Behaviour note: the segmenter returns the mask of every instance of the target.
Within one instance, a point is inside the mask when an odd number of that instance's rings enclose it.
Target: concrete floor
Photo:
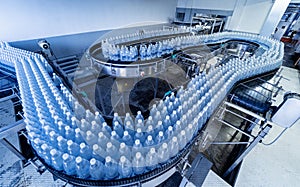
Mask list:
[[[243,162],[236,184],[237,187],[251,186],[255,187],[260,186],[276,187],[285,186],[299,186],[300,176],[300,164],[299,160],[300,156],[300,144],[299,140],[300,128],[300,120],[299,120],[289,129],[273,144],[269,146],[266,146],[262,144],[258,144],[246,157]],[[282,74],[286,79],[281,80],[280,84],[284,90],[300,93],[300,71],[296,69],[286,67],[282,67],[283,69]],[[282,131],[282,128],[274,125],[269,133],[262,142],[269,143]],[[276,104],[281,104],[284,92],[280,92],[276,99]]]

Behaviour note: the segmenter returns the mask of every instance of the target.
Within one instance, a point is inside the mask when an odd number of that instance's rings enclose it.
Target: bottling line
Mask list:
[[[1,141],[23,160],[34,164],[41,173],[46,169],[56,177],[71,184],[81,186],[154,186],[165,182],[176,173],[198,187],[204,179],[198,174],[213,166],[198,149],[205,147],[208,139],[212,137],[206,134],[213,126],[212,121],[217,120],[248,137],[243,149],[223,172],[223,178],[228,177],[251,149],[263,139],[273,125],[282,125],[280,108],[270,112],[272,94],[278,92],[278,80],[272,83],[268,81],[281,77],[277,73],[282,63],[284,52],[284,45],[277,40],[253,34],[237,32],[224,32],[202,35],[189,32],[188,28],[172,28],[174,29],[146,31],[125,35],[103,38],[95,42],[86,52],[80,61],[75,57],[50,60],[39,54],[16,48],[5,42],[0,43],[0,65],[15,73],[18,83],[19,96],[23,109],[19,114],[23,119],[4,131],[21,131],[22,136],[26,137],[28,146],[35,158],[41,162],[43,166],[38,166],[32,157],[30,159],[12,147],[1,133]],[[227,113],[235,114],[246,123],[247,128],[236,127],[223,118]],[[299,103],[299,94],[287,94],[283,106]],[[287,129],[297,120],[298,114],[284,125]],[[255,126],[259,129],[256,135],[250,135]]]

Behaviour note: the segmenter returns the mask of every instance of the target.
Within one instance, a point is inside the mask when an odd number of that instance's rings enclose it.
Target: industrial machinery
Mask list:
[[[198,163],[205,163],[208,170],[212,164],[197,152],[199,143],[204,146],[207,139],[205,132],[214,116],[224,114],[219,107],[226,105],[237,108],[241,106],[239,91],[234,91],[237,85],[254,77],[276,72],[281,65],[283,56],[283,44],[270,38],[238,32],[228,32],[206,35],[191,35],[184,29],[172,29],[165,31],[146,31],[129,35],[102,39],[91,46],[75,68],[65,68],[69,61],[58,60],[49,62],[40,55],[12,47],[5,42],[1,43],[0,59],[2,64],[15,69],[21,95],[26,127],[24,134],[37,157],[54,176],[75,185],[90,186],[153,186],[165,181],[180,169],[179,175],[184,176],[197,185],[201,183],[193,177],[201,167]],[[251,145],[258,144],[274,123],[265,119],[260,132],[254,137]],[[224,178],[229,175],[243,157],[239,157],[225,173]],[[261,119],[257,115],[245,110],[248,114]],[[227,96],[236,101],[227,103]],[[79,61],[75,58],[71,58],[72,63]],[[245,154],[252,149],[246,149]]]

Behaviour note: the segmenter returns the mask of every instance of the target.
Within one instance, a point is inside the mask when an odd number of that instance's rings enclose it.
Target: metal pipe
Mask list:
[[[227,122],[221,119],[216,118],[218,119],[217,120],[226,125],[236,130],[237,131],[238,131],[243,134],[251,138],[254,138],[254,136],[250,134],[249,134],[246,132],[245,132],[242,130]]]

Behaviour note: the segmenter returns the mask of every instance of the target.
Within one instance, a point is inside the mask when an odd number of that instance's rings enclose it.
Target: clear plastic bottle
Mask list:
[[[101,128],[101,123],[97,123],[96,121],[92,121],[91,123],[91,127],[90,130],[96,135],[100,132],[102,127]]]
[[[124,156],[121,156],[120,158],[118,170],[121,178],[127,178],[131,176],[132,174],[132,168],[133,170],[131,162]]]
[[[124,131],[123,135],[122,140],[126,145],[131,146],[133,145],[134,141],[132,137],[128,132],[129,131]]]
[[[174,110],[171,115],[170,118],[172,125],[174,125],[179,118],[178,117],[177,112],[178,111]]]
[[[159,148],[157,152],[158,158],[160,163],[162,163],[168,160],[170,156],[168,155],[170,155],[169,152],[168,145],[167,143],[163,143]]]
[[[138,111],[136,116],[135,119],[135,124],[137,124],[139,119],[141,119],[144,124],[144,118],[141,112],[142,111]]]
[[[141,153],[142,152],[137,152],[134,157],[132,162],[133,168],[134,173],[138,175],[144,173],[145,171],[145,160]]]
[[[145,128],[147,129],[149,125],[150,127],[150,125],[153,126],[154,122],[152,116],[149,116],[145,124]]]
[[[165,139],[163,131],[159,131],[158,135],[156,137],[156,143],[158,144],[162,143]]]
[[[95,117],[93,113],[89,110],[86,110],[86,115],[85,119],[90,123],[95,119]]]
[[[151,109],[150,112],[150,116],[148,117],[153,116],[154,116],[158,110],[157,109],[156,104],[154,104]],[[148,119],[149,121],[149,118]]]
[[[94,158],[98,160],[99,161],[104,162],[104,158],[107,156],[108,156],[106,152],[106,150],[105,150],[100,146],[98,144],[94,144],[92,147],[92,158]]]
[[[51,149],[50,152],[52,162],[51,166],[52,164],[52,167],[58,171],[64,170],[63,169],[63,164],[62,153],[56,149]]]
[[[160,131],[164,131],[163,121],[162,123],[162,121],[158,121],[157,126],[156,124],[155,131],[157,135],[159,132]]]
[[[92,145],[97,143],[98,139],[97,137],[92,131],[88,130],[87,132],[86,130],[86,135],[85,139],[87,143],[87,144]]]
[[[65,135],[66,139],[67,139],[75,141],[75,130],[69,126],[65,126]]]
[[[124,130],[125,128],[126,132],[127,130],[128,132],[131,136],[134,136],[135,132],[135,128],[133,123],[129,120],[127,121],[126,121]]]
[[[75,159],[74,157],[66,153],[64,153],[62,157],[63,161],[63,166],[64,170],[67,175],[74,175],[76,174],[76,170]]]
[[[141,130],[144,130],[144,124],[142,119],[138,119],[136,125],[135,124],[135,129],[136,131],[139,127]]]
[[[155,131],[152,125],[149,125],[146,130],[145,135],[148,136],[149,135],[154,136],[155,135]]]
[[[129,121],[131,125],[134,125],[134,122],[130,114],[131,113],[127,113],[126,112],[124,121],[125,127],[127,125],[127,121]]]
[[[90,166],[89,171],[91,178],[95,180],[99,180],[104,179],[105,175],[105,172],[104,165],[100,162],[94,158],[93,157],[90,161]]]
[[[119,115],[117,114],[119,113],[114,113],[114,115],[113,119],[112,124],[115,124],[116,120],[121,126],[123,123]]]
[[[79,144],[84,141],[82,135],[81,134],[81,130],[78,128],[76,128],[75,131],[75,142]]]
[[[108,137],[112,136],[111,135],[112,130],[110,126],[109,127],[105,121],[102,125],[102,132]]]
[[[148,169],[151,170],[157,167],[159,162],[158,159],[158,157],[156,151],[154,147],[152,147],[146,155],[145,159],[146,163],[145,164]]]
[[[76,143],[71,140],[68,140],[67,142],[67,146],[68,152],[70,155],[77,156],[80,154],[80,146]]]
[[[133,154],[135,154],[137,152],[142,152],[143,151],[143,147],[142,144],[139,139],[136,139],[133,145],[132,150]]]
[[[113,159],[118,160],[120,155],[119,156],[119,152],[115,145],[114,146],[112,142],[108,142],[106,147],[106,151],[107,155],[108,155],[113,158]]]
[[[179,151],[179,145],[178,140],[176,136],[172,137],[171,141],[169,141],[169,146],[168,144],[169,149],[170,157],[173,157],[177,155]]]
[[[121,138],[123,135],[124,131],[123,126],[118,122],[120,121],[115,120],[113,123],[113,129]],[[116,112],[115,114],[117,114]]]
[[[51,131],[49,134],[49,140],[50,140],[49,144],[50,144],[54,147],[55,147],[59,146],[57,144],[57,139],[58,135],[55,131]]]
[[[89,130],[91,125],[90,124],[89,122],[84,119],[81,119],[81,123],[79,129],[80,127],[80,130],[85,132]]]
[[[83,142],[79,144],[80,148],[80,156],[88,160],[90,160],[92,157],[92,149],[87,145]]]
[[[41,156],[47,164],[51,165],[51,158],[50,151],[51,147],[50,147],[45,143],[44,142],[41,146]]]
[[[143,133],[141,128],[137,128],[137,130],[134,137],[135,140],[139,139],[142,144],[145,140],[145,136],[144,133]]]
[[[97,111],[95,113],[95,119],[94,119],[99,126],[103,123],[105,122],[105,120],[101,114]]]
[[[169,115],[167,115],[163,122],[164,131],[165,130],[167,130],[169,126],[172,126],[172,123]]]
[[[145,141],[144,146],[147,147],[154,146],[155,143],[152,136],[150,135],[148,135],[146,140]]]
[[[186,134],[185,130],[181,130],[179,134],[178,135],[179,149],[181,150],[186,146],[187,142]]]
[[[121,156],[125,156],[130,160],[131,160],[132,154],[132,152],[128,146],[123,142],[120,143],[119,152]]]
[[[172,138],[174,133],[173,128],[172,126],[169,126],[165,132],[165,135],[167,139],[171,139]]]
[[[57,143],[58,147],[61,152],[67,152],[67,140],[61,136],[58,136],[57,139]]]
[[[112,157],[108,156],[105,159],[105,178],[109,180],[113,179],[118,177],[118,165],[117,163]]]
[[[78,177],[82,179],[87,179],[89,176],[89,171],[90,165],[89,161],[79,156],[75,158],[76,166],[76,172]]]
[[[117,131],[112,131],[111,134],[110,140],[114,146],[115,145],[117,148],[122,140],[122,138],[115,132]]]

